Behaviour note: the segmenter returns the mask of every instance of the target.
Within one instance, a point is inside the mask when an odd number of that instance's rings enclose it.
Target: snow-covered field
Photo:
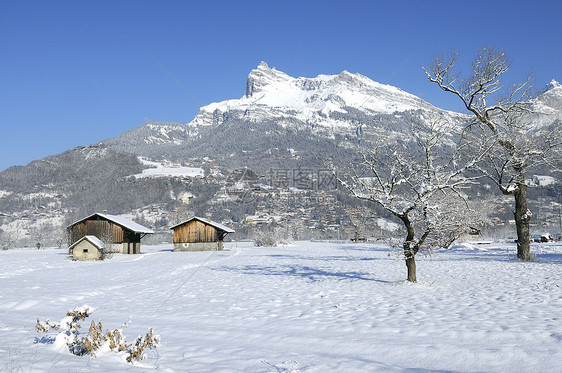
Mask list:
[[[201,168],[185,167],[168,167],[160,166],[156,168],[150,168],[142,170],[142,173],[134,175],[137,179],[139,178],[154,177],[190,177],[203,176],[204,172]]]
[[[142,157],[139,157],[139,161],[144,164],[152,167],[142,170],[142,174],[138,174],[132,175],[136,178],[174,177],[195,177],[204,175],[204,170],[200,168],[188,167],[177,165],[173,165],[169,162],[165,161],[165,165],[159,162],[150,161]]]
[[[142,255],[116,255],[104,262],[75,262],[68,260],[64,252],[55,249],[0,251],[0,371],[31,372],[149,371],[178,372],[497,372],[555,372],[562,366],[562,249],[561,243],[532,245],[538,261],[525,263],[514,260],[515,248],[509,244],[461,246],[418,259],[418,284],[407,283],[404,262],[396,258],[397,252],[386,247],[369,244],[298,242],[292,246],[275,248],[258,248],[249,243],[228,243],[224,252],[173,253],[170,246],[144,247]],[[67,310],[86,304],[96,309],[91,320],[101,320],[105,329],[119,328],[130,316],[131,322],[123,333],[131,340],[151,327],[161,336],[161,346],[147,353],[147,359],[134,366],[107,352],[95,358],[74,356],[53,344],[34,342],[43,335],[34,331],[36,319],[61,320]]]

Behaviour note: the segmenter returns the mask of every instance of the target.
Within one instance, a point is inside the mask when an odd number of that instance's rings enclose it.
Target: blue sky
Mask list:
[[[144,124],[147,120],[189,122],[198,113],[199,105],[243,96],[247,74],[262,61],[292,76],[314,77],[319,74],[337,74],[344,70],[360,73],[376,81],[393,85],[446,109],[461,111],[459,103],[429,83],[420,67],[436,56],[455,50],[461,52],[465,68],[478,47],[492,45],[505,50],[514,61],[508,78],[519,81],[530,71],[535,73],[538,89],[554,79],[562,82],[562,44],[561,39],[562,1],[352,1],[124,1],[11,1],[1,0],[0,27],[0,171],[12,165],[20,165],[79,146],[93,144]],[[175,84],[155,61],[156,60],[196,98],[197,104]]]

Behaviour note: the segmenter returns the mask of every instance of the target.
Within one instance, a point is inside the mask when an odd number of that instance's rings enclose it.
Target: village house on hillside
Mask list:
[[[99,260],[103,259],[104,252],[105,248],[105,244],[101,240],[94,236],[90,235],[86,235],[77,241],[69,247],[69,253],[72,257],[73,260]]]
[[[130,220],[119,216],[106,214],[107,213],[95,213],[72,224],[67,227],[69,242],[69,246],[71,246],[83,237],[88,235],[95,236],[105,244],[105,249],[108,252],[128,254],[136,254],[140,253],[140,248],[141,238],[148,234],[154,234],[152,230]]]
[[[234,233],[234,230],[223,225],[209,220],[198,217],[194,217],[171,227],[173,231],[173,235],[174,251],[201,251],[222,250],[224,237],[229,233]]]

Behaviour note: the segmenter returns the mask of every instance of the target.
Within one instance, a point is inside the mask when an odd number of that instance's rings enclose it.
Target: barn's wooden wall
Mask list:
[[[127,236],[121,227],[107,220],[87,220],[74,225],[71,229],[70,239],[72,243],[75,242],[86,235],[91,235],[95,236],[103,241],[107,238],[113,236],[113,243],[120,243],[127,242]]]
[[[193,220],[188,223],[175,228],[173,234],[173,242],[176,243],[186,242],[190,243],[203,242],[215,242],[219,240],[219,237],[216,229],[213,227],[196,220]]]

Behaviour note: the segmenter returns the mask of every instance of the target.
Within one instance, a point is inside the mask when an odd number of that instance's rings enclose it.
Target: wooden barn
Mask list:
[[[198,217],[194,217],[190,219],[171,227],[173,231],[173,235],[174,251],[199,251],[222,250],[224,237],[229,233],[234,233],[234,230],[223,225],[209,220]]]
[[[90,235],[86,235],[77,241],[69,247],[69,253],[72,257],[73,260],[99,260],[103,259],[104,252],[105,248],[105,244],[101,240],[94,236]]]
[[[125,218],[119,216],[99,213],[95,213],[72,224],[67,227],[69,242],[69,246],[71,246],[83,237],[89,235],[96,237],[106,244],[106,251],[114,253],[135,254],[140,253],[140,248],[141,238],[148,234],[153,234],[153,231],[137,223]]]

